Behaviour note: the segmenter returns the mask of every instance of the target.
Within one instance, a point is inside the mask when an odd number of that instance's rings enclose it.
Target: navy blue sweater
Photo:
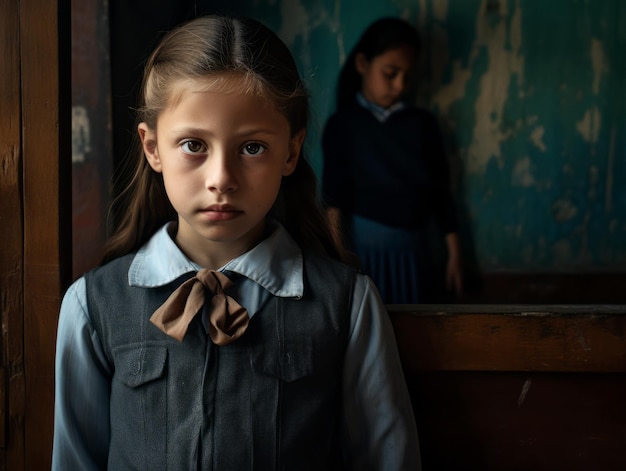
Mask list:
[[[384,122],[379,122],[370,111],[356,104],[332,115],[326,123],[322,142],[324,155],[323,192],[326,203],[330,206],[339,208],[345,214],[355,214],[391,226],[409,229],[418,228],[435,221],[444,233],[457,232],[458,226],[454,201],[450,190],[449,171],[440,130],[435,118],[429,111],[414,107],[408,107],[393,114]]]

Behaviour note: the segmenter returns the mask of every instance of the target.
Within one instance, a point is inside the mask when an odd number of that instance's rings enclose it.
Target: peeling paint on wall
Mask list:
[[[602,42],[596,38],[591,38],[591,59],[593,71],[593,78],[592,89],[594,95],[598,95],[600,91],[600,86],[603,76],[608,73],[608,66],[604,52]]]
[[[571,201],[567,199],[561,199],[554,202],[552,208],[554,215],[554,219],[558,222],[564,222],[569,220],[576,216],[577,212],[577,209]]]
[[[581,120],[576,123],[576,128],[586,142],[595,143],[598,141],[601,124],[601,117],[599,109],[596,107],[587,110]]]
[[[542,139],[545,132],[544,126],[538,126],[532,130],[530,137],[531,141],[536,148],[545,153],[547,149]]]
[[[506,11],[501,12],[494,25],[486,11],[487,0],[483,0],[481,7],[477,14],[476,23],[477,36],[474,46],[474,53],[476,57],[482,49],[486,49],[487,59],[487,68],[481,76],[479,94],[474,102],[475,114],[475,121],[472,141],[468,151],[467,170],[470,174],[483,173],[490,159],[494,158],[502,164],[501,143],[510,137],[510,130],[503,123],[504,107],[508,99],[509,85],[513,74],[517,74],[521,79],[523,75],[523,58],[519,53],[521,45],[521,8],[517,0],[512,20],[509,27],[506,20]],[[500,3],[504,9],[505,3]]]
[[[239,0],[243,13],[257,17],[276,30],[293,51],[311,91],[313,105],[308,155],[316,172],[321,175],[320,130],[333,109],[336,79],[345,57],[367,25],[380,16],[399,16],[417,25],[424,43],[417,103],[430,109],[440,118],[446,137],[462,210],[462,229],[467,235],[480,269],[487,272],[506,271],[547,271],[626,270],[626,61],[622,60],[626,27],[626,4],[620,0],[555,0],[540,2],[513,0],[391,0],[369,0],[365,3],[354,0]]]
[[[535,184],[535,180],[531,172],[531,162],[529,157],[525,157],[517,161],[514,168],[512,178],[512,185],[517,186],[525,187],[529,187]]]

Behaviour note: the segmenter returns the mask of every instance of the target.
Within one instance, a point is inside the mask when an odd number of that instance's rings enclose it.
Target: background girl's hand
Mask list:
[[[448,250],[448,260],[446,270],[446,288],[449,292],[453,292],[456,296],[460,296],[463,292],[463,279],[460,248],[460,245],[458,233],[450,233],[446,235],[446,243]]]

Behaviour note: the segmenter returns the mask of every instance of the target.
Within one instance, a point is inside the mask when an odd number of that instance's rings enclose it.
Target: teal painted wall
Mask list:
[[[556,272],[625,271],[626,263],[626,4],[620,0],[372,0],[368,1],[348,0],[242,0],[216,2],[220,11],[256,17],[275,30],[294,52],[312,94],[313,117],[309,135],[309,158],[319,175],[322,165],[319,137],[325,121],[333,109],[335,80],[343,61],[365,27],[379,16],[401,16],[416,26],[424,39],[423,70],[417,101],[437,114],[447,137],[450,163],[461,210],[466,252],[482,272]]]

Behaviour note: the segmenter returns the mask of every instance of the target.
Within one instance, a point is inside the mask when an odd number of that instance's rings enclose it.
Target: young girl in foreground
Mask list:
[[[58,330],[53,470],[111,469],[226,470],[331,470],[335,469],[414,470],[420,468],[416,427],[389,319],[370,279],[343,263],[316,199],[314,174],[302,155],[309,100],[290,52],[277,36],[256,21],[212,16],[195,19],[169,33],[150,57],[145,69],[138,129],[142,147],[125,204],[126,216],[106,249],[105,264],[76,281],[64,296]]]
[[[337,224],[342,221],[350,247],[361,259],[363,273],[372,277],[385,303],[443,303],[445,289],[460,295],[462,291],[461,255],[455,207],[449,185],[448,167],[440,130],[434,116],[427,110],[408,105],[406,98],[413,85],[420,40],[416,30],[401,18],[382,18],[371,24],[362,35],[344,64],[337,87],[337,111],[328,119],[323,136],[324,166],[323,190],[329,209],[329,217]],[[444,240],[448,256],[445,276],[439,273],[434,262],[432,238],[433,232]]]

